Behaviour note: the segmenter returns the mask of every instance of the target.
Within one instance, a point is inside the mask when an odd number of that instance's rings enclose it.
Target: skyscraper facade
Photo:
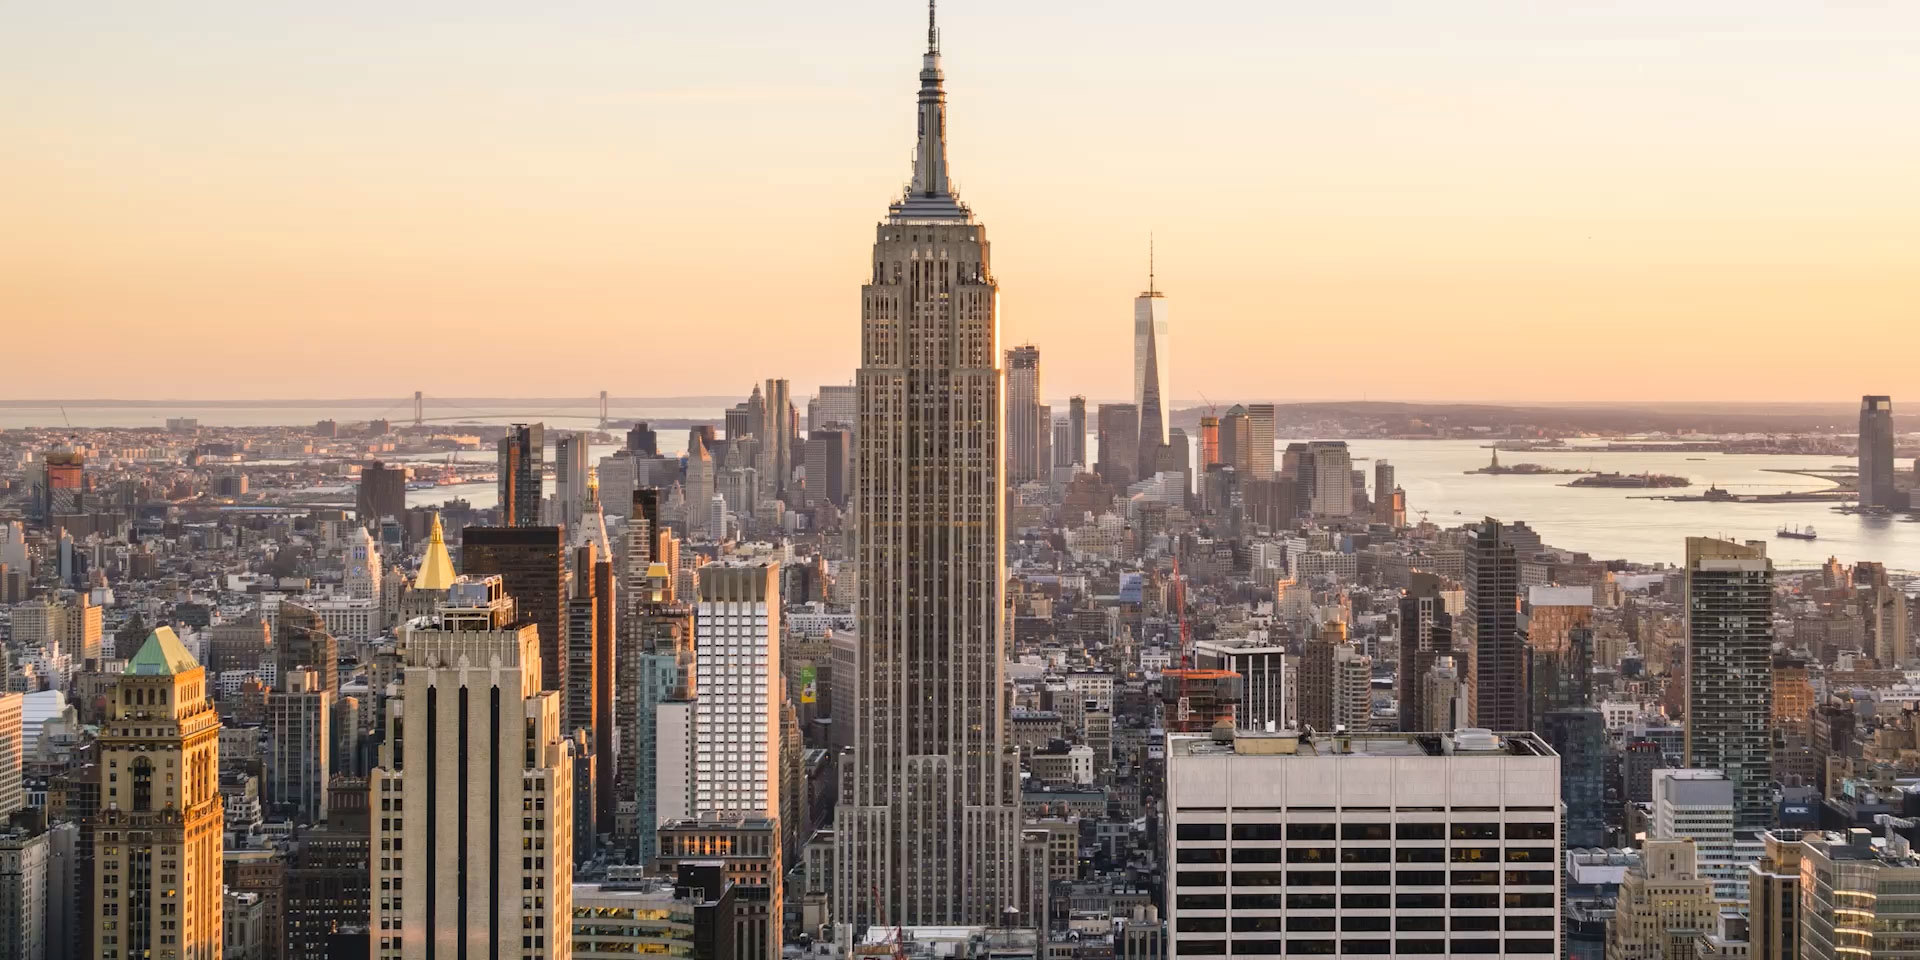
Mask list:
[[[1220,421],[1217,416],[1205,415],[1200,418],[1199,425],[1200,461],[1199,466],[1202,473],[1211,465],[1221,463],[1220,438]]]
[[[1399,694],[1398,718],[1401,730],[1411,732],[1433,729],[1424,724],[1429,714],[1423,697],[1426,691],[1425,679],[1431,668],[1439,659],[1450,655],[1453,647],[1453,617],[1446,611],[1441,579],[1430,573],[1415,571],[1410,575],[1410,585],[1398,604]]]
[[[476,576],[501,575],[521,618],[537,626],[540,645],[540,690],[567,691],[568,662],[565,653],[566,554],[562,528],[551,526],[527,526],[517,529],[494,527],[466,527],[462,532],[461,573]]]
[[[1137,406],[1130,403],[1100,404],[1097,411],[1097,426],[1098,460],[1096,471],[1106,483],[1123,488],[1139,479],[1138,466],[1139,415]]]
[[[1249,476],[1250,451],[1248,419],[1245,407],[1235,404],[1221,417],[1218,428],[1219,462],[1232,466],[1236,472],[1244,476]]]
[[[1037,347],[1027,343],[1006,351],[1007,379],[1006,419],[1007,423],[1007,453],[1009,481],[1015,485],[1048,476],[1050,465],[1040,458],[1048,423],[1042,417],[1040,355]]]
[[[378,529],[381,518],[389,516],[399,518],[405,515],[405,491],[407,468],[403,465],[387,465],[377,459],[362,464],[356,496],[356,520],[367,529]]]
[[[572,526],[580,520],[587,501],[587,491],[589,476],[589,435],[585,433],[573,433],[561,436],[555,441],[555,490],[554,515],[548,519],[556,525]]]
[[[1472,630],[1471,717],[1474,726],[1503,730],[1530,730],[1526,645],[1518,627],[1519,569],[1515,547],[1505,539],[1506,529],[1496,520],[1489,518],[1472,528],[1465,558],[1467,576],[1465,618],[1468,628]]]
[[[221,726],[204,670],[168,626],[154,630],[129,662],[109,701],[110,719],[98,738],[99,765],[118,776],[106,783],[99,812],[86,822],[92,839],[92,906],[96,916],[90,957],[100,960],[132,960],[170,955],[198,960],[220,957],[222,939],[223,871],[223,800],[219,790],[218,734]]]
[[[751,816],[777,818],[780,812],[781,673],[779,649],[780,623],[779,564],[762,563],[749,565],[709,564],[700,569],[699,598],[694,608],[696,697],[694,709],[695,741],[693,788],[693,815],[700,818]]]
[[[790,396],[790,384],[787,379],[766,379],[764,423],[766,435],[759,437],[762,462],[759,466],[763,483],[774,498],[785,499],[791,478],[795,418]]]
[[[1890,397],[1869,395],[1862,398],[1858,436],[1858,468],[1860,503],[1862,507],[1893,507],[1894,503],[1894,431]]]
[[[1157,463],[1159,448],[1166,443],[1170,426],[1168,380],[1170,361],[1167,341],[1169,321],[1167,299],[1157,290],[1150,268],[1149,285],[1134,301],[1133,327],[1134,337],[1133,401],[1139,412],[1138,454],[1142,467],[1136,474],[1141,477],[1151,476]]]
[[[1244,442],[1247,449],[1246,471],[1249,476],[1256,479],[1270,478],[1274,472],[1274,447],[1276,423],[1276,413],[1274,404],[1251,404],[1246,409],[1246,421],[1247,435]]]
[[[864,285],[855,544],[858,572],[858,652],[852,709],[853,749],[842,772],[842,800],[836,812],[835,920],[852,928],[873,924],[996,924],[1015,899],[1019,821],[1002,694],[1004,656],[1003,421],[996,299],[985,229],[949,189],[945,139],[945,96],[932,8],[918,100],[919,140],[910,187],[876,229],[871,282]]]
[[[1723,771],[1734,788],[1735,830],[1764,830],[1773,823],[1770,719],[1772,690],[1771,675],[1773,567],[1761,542],[1742,544],[1708,538],[1688,538],[1686,548],[1687,666],[1685,754],[1688,767]]]
[[[1069,413],[1070,463],[1085,466],[1089,464],[1086,454],[1087,420],[1086,400],[1085,396],[1072,396],[1069,401]]]
[[[497,490],[501,526],[531,526],[540,524],[544,476],[544,426],[540,423],[527,424],[515,423],[498,443]]]
[[[387,734],[370,787],[384,809],[374,828],[371,887],[380,891],[368,932],[372,957],[382,960],[469,957],[570,958],[573,811],[570,743],[561,732],[561,694],[541,688],[541,639],[534,625],[498,626],[492,610],[445,610],[432,628],[412,630],[404,647],[400,697],[388,699]]]
[[[851,385],[822,385],[808,405],[807,424],[809,435],[822,428],[837,426],[851,430],[857,420],[858,398],[857,388]]]

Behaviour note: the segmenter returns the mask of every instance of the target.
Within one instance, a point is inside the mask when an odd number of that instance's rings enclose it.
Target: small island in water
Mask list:
[[[1491,462],[1487,465],[1479,468],[1463,471],[1469,475],[1583,475],[1593,473],[1593,470],[1554,468],[1535,463],[1521,463],[1510,465],[1502,465],[1498,459],[1498,447],[1493,450]]]
[[[1684,477],[1646,473],[1642,474],[1600,473],[1589,476],[1585,476],[1570,482],[1565,486],[1643,489],[1650,488],[1675,488],[1691,486],[1691,481]]]

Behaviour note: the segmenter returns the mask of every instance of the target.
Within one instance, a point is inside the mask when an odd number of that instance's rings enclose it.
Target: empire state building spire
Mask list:
[[[842,756],[835,834],[835,921],[850,933],[871,925],[1007,926],[1007,909],[1021,902],[1018,752],[1008,747],[1005,701],[1004,375],[987,229],[954,199],[947,177],[938,35],[930,4],[929,32],[919,95],[920,136],[913,181],[875,230],[870,280],[861,287],[861,364],[856,375],[860,427],[853,499],[857,650],[848,712],[834,720],[851,731],[850,750]],[[1017,925],[1042,924],[1029,902]]]
[[[895,220],[966,220],[970,215],[953,194],[949,178],[946,142],[946,98],[940,56],[935,0],[929,0],[927,46],[923,58],[917,102],[918,139],[914,157],[912,179],[902,200],[894,205],[892,215]]]

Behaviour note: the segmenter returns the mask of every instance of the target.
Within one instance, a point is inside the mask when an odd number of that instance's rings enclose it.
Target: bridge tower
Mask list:
[[[417,428],[422,426],[424,417],[423,393],[420,391],[415,391],[413,398],[413,404],[414,426]]]
[[[600,428],[605,429],[610,426],[609,415],[609,403],[608,392],[602,389],[599,394],[599,424]]]

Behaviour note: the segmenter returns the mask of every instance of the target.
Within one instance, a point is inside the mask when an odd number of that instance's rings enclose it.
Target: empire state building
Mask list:
[[[1006,748],[1004,695],[1003,399],[994,284],[985,229],[950,189],[946,152],[943,77],[932,3],[918,97],[918,142],[911,183],[876,229],[871,278],[862,288],[862,363],[858,371],[856,540],[859,642],[852,710],[852,750],[842,761],[841,800],[836,813],[835,921],[856,929],[869,925],[1005,925],[1015,898],[1019,829],[1015,768]]]

